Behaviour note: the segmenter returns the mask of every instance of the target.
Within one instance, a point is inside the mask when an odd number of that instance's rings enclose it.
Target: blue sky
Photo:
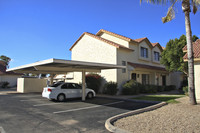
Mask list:
[[[5,55],[11,58],[10,68],[35,62],[51,58],[66,59],[71,60],[71,53],[69,49],[80,36],[84,32],[89,32],[94,34],[101,29],[103,29],[135,39],[144,37],[148,37],[151,42],[159,42],[163,47],[171,39],[177,38],[184,34],[185,34],[185,27],[184,16],[179,2],[176,6],[176,18],[172,21],[165,24],[161,23],[161,17],[165,16],[168,9],[169,5],[155,5],[144,3],[140,4],[139,0],[0,0],[0,55]],[[195,15],[191,14],[191,18],[192,32],[200,38],[200,11]]]

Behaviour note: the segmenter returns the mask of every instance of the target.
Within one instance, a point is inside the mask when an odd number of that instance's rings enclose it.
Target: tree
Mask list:
[[[0,60],[4,61],[6,65],[6,68],[9,68],[9,63],[11,60],[12,59],[4,55],[1,55],[0,58]]]
[[[192,7],[194,15],[197,11],[200,4],[200,0],[181,0],[182,2],[182,9],[185,15],[185,23],[186,35],[187,45],[188,63],[188,85],[190,101],[190,104],[195,105],[197,104],[195,94],[194,77],[194,60],[193,53],[192,40],[192,36],[190,20],[191,5]],[[145,0],[144,1],[148,2],[160,4],[166,4],[164,3],[169,2],[173,5],[168,9],[167,15],[166,16],[162,18],[163,23],[165,23],[172,20],[175,16],[174,6],[175,4],[178,0]],[[144,0],[141,0],[139,1],[141,2]]]
[[[165,49],[163,51],[161,55],[162,56],[161,60],[161,64],[165,65],[166,69],[171,72],[174,71],[181,71],[185,73],[186,74],[188,74],[188,63],[186,62],[184,62],[183,57],[185,54],[186,53],[183,53],[182,49],[186,44],[186,37],[187,36],[183,35],[178,39],[170,40],[167,44]],[[193,35],[193,42],[195,42],[198,38],[197,36]]]

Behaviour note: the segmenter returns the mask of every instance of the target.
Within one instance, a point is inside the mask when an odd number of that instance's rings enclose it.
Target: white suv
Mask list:
[[[61,101],[65,101],[66,98],[75,98],[82,97],[82,87],[79,85],[75,83],[68,83],[62,82],[58,82],[54,84],[50,87],[46,87],[43,89],[42,96],[43,97],[50,99],[54,99],[63,102]],[[86,89],[86,96],[87,98],[91,98],[95,97],[96,94],[95,94],[94,90],[87,88]]]

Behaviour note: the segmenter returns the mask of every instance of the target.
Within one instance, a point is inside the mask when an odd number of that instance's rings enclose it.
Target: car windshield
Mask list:
[[[64,82],[57,82],[52,85],[49,87],[57,87],[63,83]]]

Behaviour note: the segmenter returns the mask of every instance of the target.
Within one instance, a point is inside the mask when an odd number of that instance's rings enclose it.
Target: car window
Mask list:
[[[54,84],[49,87],[57,87],[63,83],[64,82],[58,82]]]
[[[78,84],[75,84],[75,85],[77,89],[81,89],[83,87]]]
[[[76,89],[76,85],[72,83],[69,83],[68,86],[68,88],[72,89]]]
[[[73,83],[66,83],[62,85],[61,88],[62,89],[81,89],[81,86],[77,84]]]
[[[68,83],[66,83],[62,85],[61,88],[62,89],[68,89]]]

